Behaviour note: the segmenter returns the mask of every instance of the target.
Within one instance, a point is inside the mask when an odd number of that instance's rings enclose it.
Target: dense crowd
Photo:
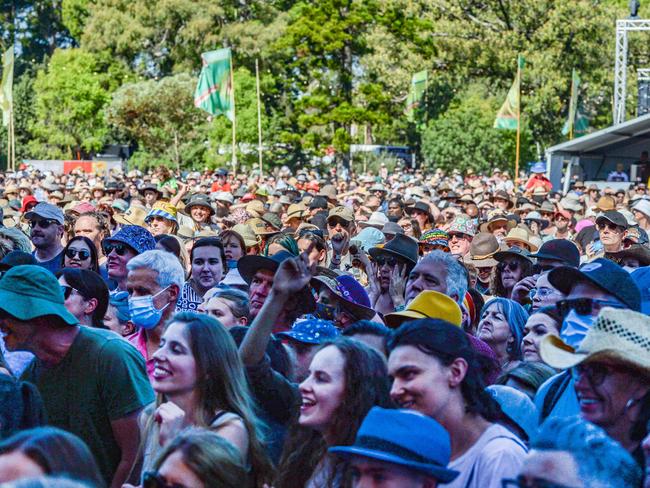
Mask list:
[[[498,169],[488,174],[380,168],[379,173],[337,178],[336,172],[279,168],[267,175],[212,171],[181,173],[163,167],[147,173],[115,170],[101,176],[79,172],[55,174],[26,167],[0,176],[0,284],[0,485],[14,487],[304,488],[347,487],[555,488],[650,487],[650,242],[650,196],[643,182],[616,189],[573,181],[567,194],[555,192],[540,162],[520,182]]]

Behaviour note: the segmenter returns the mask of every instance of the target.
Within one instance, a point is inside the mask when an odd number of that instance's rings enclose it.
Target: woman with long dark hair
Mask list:
[[[107,328],[103,322],[109,305],[109,291],[106,284],[99,274],[85,269],[65,268],[58,273],[59,281],[65,300],[65,307],[76,317],[80,324],[98,328]]]
[[[97,250],[93,242],[87,237],[79,235],[71,238],[68,242],[64,249],[62,267],[65,268],[72,268],[85,269],[99,273],[98,255]]]
[[[197,311],[198,307],[204,302],[204,296],[207,291],[218,285],[225,275],[227,271],[226,257],[222,241],[216,237],[205,237],[197,240],[192,248],[190,256],[191,269],[190,276],[183,286],[176,307],[176,312],[191,311]]]
[[[55,427],[39,427],[18,432],[0,443],[0,482],[3,482],[47,475],[58,476],[66,476],[79,481],[85,482],[94,487],[104,487],[105,483],[101,476],[96,462],[89,448],[80,438],[75,435]]]
[[[341,462],[328,456],[327,447],[334,445],[352,445],[358,429],[364,417],[373,406],[392,406],[389,396],[389,384],[385,362],[378,352],[353,339],[339,338],[334,341],[323,344],[315,355],[310,365],[308,378],[300,385],[302,404],[297,422],[292,428],[285,443],[275,488],[332,487],[343,486],[346,470]]]
[[[186,312],[175,315],[165,328],[158,351],[153,356],[155,368],[151,385],[158,395],[156,403],[144,411],[141,421],[143,432],[143,471],[148,470],[161,447],[165,447],[184,427],[193,426],[207,428],[215,432],[239,449],[254,481],[254,485],[260,487],[272,480],[272,467],[266,455],[262,433],[262,423],[257,417],[242,363],[239,357],[235,343],[228,331],[215,319],[209,316]]]
[[[496,488],[501,486],[501,478],[515,478],[526,454],[526,448],[522,441],[504,427],[496,423],[502,414],[497,404],[485,389],[477,356],[466,334],[461,328],[440,319],[422,319],[406,323],[398,328],[388,342],[387,347],[389,352],[388,369],[393,381],[391,396],[400,407],[415,410],[436,420],[448,431],[451,441],[451,461],[448,467],[461,473],[456,480],[444,486],[451,488]]]

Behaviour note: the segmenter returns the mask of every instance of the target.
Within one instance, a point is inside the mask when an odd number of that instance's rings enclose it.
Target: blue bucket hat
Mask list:
[[[415,411],[386,409],[379,407],[373,407],[362,422],[353,445],[349,446],[336,446],[329,448],[329,452],[344,457],[360,456],[379,461],[394,464],[430,476],[443,483],[449,483],[458,476],[458,472],[447,468],[451,452],[449,436],[446,430],[436,421]]]
[[[134,225],[124,225],[114,235],[106,238],[102,242],[102,244],[112,242],[121,242],[129,246],[139,254],[146,251],[155,249],[156,242],[152,234],[146,229],[140,226]]]
[[[319,319],[313,316],[309,316],[306,319],[295,322],[290,331],[277,333],[277,336],[290,339],[300,343],[316,345],[320,344],[328,340],[333,339],[340,335],[340,332],[331,321]]]
[[[548,273],[548,278],[551,285],[567,296],[575,284],[581,281],[586,281],[597,286],[615,297],[633,311],[641,312],[641,294],[638,287],[627,271],[609,259],[599,258],[582,265],[579,269],[564,266],[553,269]]]
[[[490,385],[486,389],[492,396],[496,400],[504,414],[514,423],[524,431],[529,440],[536,436],[538,429],[538,412],[535,405],[528,395],[512,387],[501,385]]]
[[[532,165],[531,169],[531,173],[545,173],[546,171],[546,164],[543,162],[537,162]]]

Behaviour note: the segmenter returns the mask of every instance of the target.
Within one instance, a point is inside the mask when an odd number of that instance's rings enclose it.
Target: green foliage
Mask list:
[[[158,81],[150,80],[125,84],[116,91],[107,110],[107,121],[120,133],[137,143],[139,151],[136,161],[139,166],[153,166],[163,162],[176,166],[192,167],[203,162],[207,132],[207,115],[193,106],[193,94],[197,79],[185,73],[177,75],[166,77]]]
[[[502,100],[489,95],[483,87],[474,86],[458,95],[444,114],[430,122],[423,135],[422,151],[427,165],[448,170],[457,169],[463,172],[470,168],[481,171],[489,171],[492,167],[514,170],[516,132],[493,129],[494,116]],[[521,161],[530,161],[533,156],[530,151],[530,133],[524,129],[522,136],[522,148]]]
[[[34,84],[35,102],[35,119],[31,128],[34,138],[29,144],[29,148],[34,157],[49,158],[69,158],[78,156],[78,152],[87,153],[101,149],[107,129],[104,117],[104,109],[110,99],[110,87],[116,81],[110,79],[105,66],[93,55],[81,49],[60,49],[55,51],[46,69],[39,70]]]

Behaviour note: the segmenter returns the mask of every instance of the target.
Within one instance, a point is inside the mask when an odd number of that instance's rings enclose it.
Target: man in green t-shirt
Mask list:
[[[24,373],[22,379],[34,383],[41,393],[48,417],[48,423],[74,433],[86,442],[96,458],[103,476],[111,487],[121,487],[126,480],[136,457],[139,444],[138,413],[155,398],[148,380],[142,356],[133,346],[111,331],[80,326],[75,318],[65,309],[63,292],[55,276],[41,266],[23,265],[12,268],[0,280],[0,329],[5,335],[6,348],[10,350],[24,350],[32,352],[36,357]]]

